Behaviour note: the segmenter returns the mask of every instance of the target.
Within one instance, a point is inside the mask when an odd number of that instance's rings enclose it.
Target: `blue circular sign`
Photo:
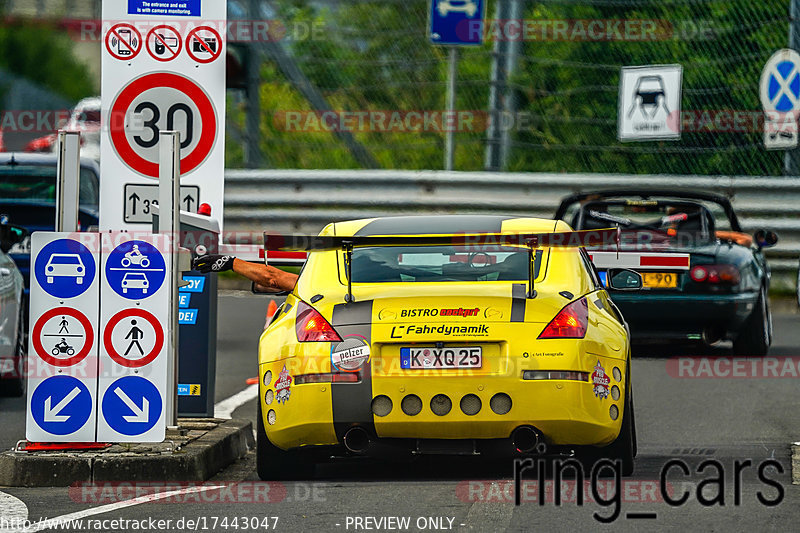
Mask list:
[[[135,240],[126,242],[116,247],[109,255],[105,269],[106,278],[110,287],[119,295],[131,300],[140,300],[148,297],[157,292],[164,282],[166,270],[164,259],[159,251],[150,243]]]
[[[76,432],[86,424],[93,410],[93,400],[87,386],[79,380],[70,376],[55,376],[42,381],[32,394],[30,406],[32,416],[37,425],[48,433],[55,435],[66,435]]]
[[[162,399],[159,391],[151,382],[144,378],[137,376],[127,376],[117,380],[107,389],[102,400],[102,413],[107,424],[118,433],[129,436],[140,435],[152,429],[160,417],[162,409]]]
[[[769,100],[774,103],[776,111],[783,112],[790,112],[796,107],[795,103],[800,101],[800,73],[794,62],[790,61],[783,61],[775,65],[775,69],[771,74],[769,78],[767,89]]]
[[[95,260],[88,248],[77,241],[69,239],[58,239],[47,244],[40,250],[36,257],[34,267],[34,274],[37,281],[44,291],[56,298],[73,298],[82,294],[90,287],[94,280],[96,272]]]

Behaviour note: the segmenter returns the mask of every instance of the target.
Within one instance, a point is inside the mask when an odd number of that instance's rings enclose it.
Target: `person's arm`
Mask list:
[[[286,291],[292,291],[298,279],[296,274],[285,272],[275,267],[261,263],[251,263],[231,256],[213,255],[207,255],[194,259],[193,268],[201,273],[218,272],[231,270],[249,279],[262,288],[267,289]]]

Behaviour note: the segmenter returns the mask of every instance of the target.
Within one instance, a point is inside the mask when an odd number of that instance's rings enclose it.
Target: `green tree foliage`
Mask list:
[[[0,67],[37,83],[73,101],[95,94],[87,67],[74,56],[73,49],[74,43],[66,32],[58,31],[46,24],[26,23],[20,23],[0,26]]]

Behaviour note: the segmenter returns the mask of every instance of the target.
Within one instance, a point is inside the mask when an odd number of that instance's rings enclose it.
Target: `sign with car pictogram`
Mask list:
[[[109,29],[103,38],[115,39],[110,29],[125,24],[137,27],[145,37],[138,36],[139,46],[147,50],[128,61],[120,61],[109,47],[104,47],[102,58],[102,95],[103,123],[107,125],[101,138],[101,167],[100,230],[105,231],[133,230],[152,223],[152,216],[143,200],[139,203],[134,195],[122,192],[128,186],[157,185],[159,164],[159,139],[161,131],[178,131],[180,138],[181,187],[195,187],[211,206],[213,215],[218,220],[223,220],[224,174],[226,11],[226,2],[203,2],[202,11],[183,10],[155,15],[152,10],[138,9],[128,10],[124,2],[103,0],[104,27]],[[189,211],[196,212],[198,204],[195,199]]]
[[[103,233],[103,250],[111,250],[103,255],[101,270],[104,274],[101,282],[100,339],[98,387],[100,410],[97,423],[97,439],[102,442],[151,442],[164,440],[165,419],[162,407],[167,390],[167,340],[169,336],[170,313],[175,311],[169,309],[169,283],[165,282],[171,274],[167,255],[173,244],[169,234]]]
[[[655,65],[651,66],[622,67],[620,78],[618,117],[618,140],[624,141],[679,140],[681,136],[681,122],[680,118],[682,90],[682,65]]]
[[[100,258],[99,235],[94,233],[74,233],[36,232],[31,237],[30,329],[27,362],[28,404],[26,426],[26,439],[37,442],[93,441],[95,437],[98,349],[96,326],[99,319],[99,278],[98,267]]]

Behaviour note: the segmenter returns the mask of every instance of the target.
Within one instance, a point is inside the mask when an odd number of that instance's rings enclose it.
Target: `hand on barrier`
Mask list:
[[[233,266],[235,258],[234,256],[220,255],[205,255],[194,259],[192,265],[193,269],[202,273],[219,272],[233,270]]]

